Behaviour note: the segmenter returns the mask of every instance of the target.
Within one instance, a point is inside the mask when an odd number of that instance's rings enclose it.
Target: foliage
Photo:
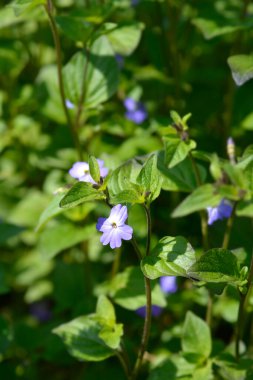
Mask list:
[[[224,380],[252,379],[252,279],[253,145],[249,145],[253,128],[252,93],[253,64],[252,47],[253,5],[247,0],[210,0],[193,2],[168,0],[14,0],[2,2],[0,12],[0,150],[1,154],[0,169],[0,288],[1,306],[0,329],[0,378],[34,380],[46,377],[67,380],[125,378],[129,380],[147,379]],[[161,279],[165,276],[175,276],[174,288],[163,288]],[[225,203],[229,214],[221,213],[221,204]],[[77,162],[76,171],[86,168],[75,176],[71,170]]]

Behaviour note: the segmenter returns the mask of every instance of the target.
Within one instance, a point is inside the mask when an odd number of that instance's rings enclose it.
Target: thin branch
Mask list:
[[[45,5],[45,9],[49,19],[49,22],[53,37],[55,46],[56,53],[57,71],[59,87],[62,104],[66,119],[71,131],[73,140],[78,153],[79,159],[82,160],[82,151],[80,143],[75,127],[72,122],[68,109],[66,105],[66,99],[63,80],[62,71],[61,47],[60,40],[56,24],[54,18],[52,14],[53,10],[53,4],[51,0],[47,0],[47,4]]]
[[[135,364],[134,369],[130,377],[130,380],[135,380],[137,377],[139,373],[142,363],[144,354],[146,350],[149,338],[150,333],[151,321],[151,307],[152,303],[151,294],[151,286],[150,279],[144,277],[145,282],[146,302],[146,310],[145,319],[142,338],[140,347],[138,353],[137,359]]]

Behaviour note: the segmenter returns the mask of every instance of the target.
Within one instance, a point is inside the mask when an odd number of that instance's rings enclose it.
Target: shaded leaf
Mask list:
[[[188,153],[196,147],[196,145],[195,141],[191,140],[187,141],[183,141],[179,138],[175,136],[170,136],[172,137],[164,137],[165,147],[165,162],[168,166],[170,168],[174,167],[176,165],[182,161],[187,157]]]
[[[85,22],[80,18],[68,16],[56,16],[55,19],[57,24],[66,36],[75,41],[81,41],[85,43],[90,36],[93,29],[93,26],[87,22]]]
[[[116,303],[125,308],[129,310],[135,310],[146,305],[146,299],[144,281],[143,276],[139,267],[128,267],[124,272],[118,273],[113,280],[108,283],[102,284],[104,285],[97,289],[97,293],[107,293],[114,301]],[[161,290],[160,286],[157,283],[153,282],[151,283],[152,293],[152,304],[162,307],[166,306],[166,301],[164,295]]]
[[[11,5],[14,10],[15,14],[18,16],[24,12],[31,11],[31,10],[39,5],[44,5],[46,4],[46,0],[15,0]]]
[[[116,350],[119,346],[121,337],[123,334],[123,324],[108,323],[108,319],[102,317],[100,309],[101,303],[105,307],[104,311],[104,315],[106,315],[109,308],[110,314],[113,307],[109,301],[102,296],[99,300],[97,310],[98,313],[80,317],[73,320],[54,329],[53,332],[61,337],[68,349],[71,355],[80,360],[96,361],[100,361],[114,355]]]
[[[110,31],[106,34],[115,52],[124,56],[131,55],[138,45],[140,40],[142,31],[144,27],[144,24],[135,22],[130,24],[116,26],[112,31]]]
[[[137,183],[145,190],[148,201],[151,202],[159,196],[161,190],[162,180],[162,179],[159,172],[157,168],[157,154],[152,154],[154,155],[150,156],[143,166],[137,178]]]
[[[77,227],[72,224],[68,223],[61,223],[44,230],[41,234],[39,240],[39,245],[38,247],[41,254],[44,259],[50,259],[65,249],[69,248],[83,241],[87,240],[93,236],[96,229],[95,224],[89,225],[83,228]]]
[[[195,354],[198,356],[202,357],[202,361],[205,361],[210,355],[212,347],[212,343],[210,329],[208,325],[202,319],[195,315],[189,310],[186,315],[185,321],[183,326],[182,345],[183,352],[187,354]]]
[[[58,193],[53,197],[51,201],[45,209],[40,216],[36,229],[37,232],[45,226],[47,222],[56,216],[64,211],[59,205],[61,198],[62,200],[63,194],[64,193]]]
[[[139,164],[134,160],[130,160],[125,163],[112,172],[108,183],[108,189],[111,196],[114,196],[120,193],[129,189],[131,190],[133,189],[133,185],[136,181],[136,179],[141,169],[141,165]]]
[[[101,35],[93,44],[90,50],[86,50],[85,54],[81,52],[76,53],[67,64],[63,67],[63,75],[66,97],[68,99],[75,105],[77,105],[84,90],[84,109],[93,108],[107,100],[116,92],[118,85],[118,66],[112,49],[106,37]]]
[[[98,163],[98,162],[94,156],[89,156],[88,165],[89,163],[89,171],[91,176],[96,183],[98,183],[100,180],[100,169]]]
[[[187,197],[183,201],[172,213],[172,217],[180,217],[188,215],[196,211],[202,210],[208,207],[214,207],[218,205],[222,199],[222,196],[216,192],[214,186],[210,184],[206,184],[199,187],[195,190]]]
[[[225,249],[219,248],[215,248],[208,251],[202,255],[198,261],[189,268],[188,268],[187,272],[190,277],[203,281],[208,282],[227,282],[237,284],[240,280],[240,275],[237,260],[234,254],[230,251]]]
[[[180,236],[174,237],[170,237],[168,236],[161,239],[157,245],[152,251],[150,255],[143,258],[141,264],[141,268],[145,276],[149,278],[154,279],[163,276],[181,276],[188,277],[187,271],[196,261],[196,256],[192,246],[188,243],[186,239]]]

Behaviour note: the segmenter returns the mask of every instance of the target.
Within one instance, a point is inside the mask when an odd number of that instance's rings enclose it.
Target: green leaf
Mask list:
[[[101,294],[106,292],[114,301],[116,303],[125,308],[129,310],[135,310],[146,305],[146,301],[144,281],[143,276],[139,267],[128,267],[125,271],[116,275],[113,280],[108,283],[103,284],[100,288],[98,286],[97,293]],[[166,306],[166,300],[158,283],[153,282],[151,283],[152,295],[152,304],[162,307]]]
[[[182,345],[183,352],[186,354],[195,354],[202,357],[202,361],[205,361],[210,355],[212,347],[212,343],[210,329],[208,325],[200,318],[195,315],[189,310],[186,315],[185,321],[183,326]]]
[[[22,256],[16,260],[14,267],[15,283],[16,286],[23,287],[33,286],[34,283],[48,275],[52,271],[53,267],[53,261],[45,261],[41,256],[38,251],[26,251],[26,255]]]
[[[150,255],[143,258],[141,264],[141,268],[145,276],[151,279],[154,279],[163,276],[181,276],[188,277],[187,271],[196,261],[196,256],[192,246],[188,243],[186,239],[180,236],[174,237],[167,236],[163,238],[159,241],[157,245],[152,251]]]
[[[196,144],[195,141],[191,140],[187,141],[182,141],[179,137],[175,136],[172,136],[168,137],[164,137],[165,149],[165,162],[168,166],[170,168],[174,167],[176,165],[185,159],[190,151],[196,148]]]
[[[80,41],[84,43],[86,43],[91,34],[91,33],[93,29],[93,25],[88,23],[88,22],[85,23],[81,18],[68,16],[56,16],[55,19],[57,24],[66,36],[75,41]]]
[[[116,320],[115,311],[113,306],[111,302],[103,295],[101,295],[98,300],[96,308],[96,314],[100,317],[105,319],[110,326],[112,326],[115,324]],[[105,312],[106,310],[106,314]]]
[[[42,213],[40,216],[36,229],[37,232],[41,230],[46,224],[46,223],[57,215],[63,212],[64,211],[61,207],[60,209],[59,203],[63,196],[63,192],[56,194],[46,208]]]
[[[96,230],[95,224],[89,225],[83,228],[77,227],[70,223],[61,223],[56,225],[44,230],[41,234],[39,239],[39,243],[38,247],[41,254],[44,259],[51,259],[55,256],[62,251],[90,238],[94,235],[94,231]]]
[[[106,34],[108,39],[112,46],[115,52],[124,56],[131,55],[138,45],[140,40],[142,31],[144,27],[144,24],[136,22],[134,23],[124,25],[120,25],[115,27],[110,31]],[[112,23],[108,26],[113,25]]]
[[[195,176],[193,171],[192,164],[189,158],[187,158],[183,161],[182,161],[177,165],[172,168],[168,169],[164,162],[164,152],[159,152],[158,157],[158,168],[162,176],[163,181],[162,185],[162,189],[169,191],[181,191],[188,192],[195,189],[197,185]],[[206,176],[206,170],[201,166],[197,164],[200,175],[203,182]]]
[[[146,193],[146,197],[148,200],[148,202],[151,202],[159,196],[161,190],[162,180],[161,176],[157,168],[157,154],[152,154],[154,155],[150,156],[143,166],[137,178],[137,183],[139,183]]]
[[[14,10],[15,14],[18,16],[24,12],[31,11],[31,10],[39,5],[44,5],[46,4],[46,0],[15,0],[11,5]]]
[[[237,186],[242,189],[246,189],[247,187],[247,182],[245,177],[241,168],[226,162],[223,166],[223,168],[231,181],[235,186]]]
[[[197,262],[190,267],[187,271],[188,276],[202,281],[209,282],[226,282],[234,284],[238,284],[240,280],[240,274],[236,257],[231,251],[225,249],[219,248],[215,248],[210,250],[203,254]]]
[[[236,215],[239,216],[249,217],[253,217],[253,200],[245,201],[241,200],[243,201],[239,201],[236,208]]]
[[[110,203],[114,204],[129,203],[133,204],[140,203],[140,204],[145,203],[145,198],[143,192],[143,190],[138,185],[132,184],[133,188],[131,189],[124,190],[115,195],[110,196]]]
[[[216,155],[218,154],[213,154],[210,161],[210,170],[211,174],[216,181],[220,181],[222,178],[222,170],[220,161],[218,156]]]
[[[208,360],[203,366],[199,367],[194,370],[192,380],[212,380],[213,378],[212,361],[213,360]]]
[[[205,39],[211,39],[218,36],[238,31],[239,30],[245,29],[248,25],[243,23],[236,25],[221,25],[217,24],[214,20],[212,20],[201,18],[195,18],[192,22],[202,33],[203,34]]]
[[[23,231],[26,229],[17,225],[6,223],[0,223],[0,246],[3,245],[5,245],[9,239],[18,235]]]
[[[77,182],[62,199],[60,202],[60,207],[65,208],[71,208],[76,206],[84,202],[86,202],[105,199],[105,195],[101,192],[94,188],[93,188],[92,184],[84,182]]]
[[[106,317],[108,310],[111,315],[113,307],[111,303],[103,297],[98,300],[97,313],[84,316],[75,319],[54,329],[53,332],[61,337],[71,355],[80,360],[95,361],[100,361],[114,355],[116,350],[119,346],[121,337],[123,334],[123,325],[114,323]],[[103,305],[104,317],[101,314],[102,311],[100,309]]]
[[[119,69],[112,49],[106,37],[102,36],[96,40],[89,51],[85,54],[81,52],[76,53],[66,65],[63,69],[63,75],[66,98],[70,100],[75,105],[77,105],[84,90],[84,101],[83,105],[84,109],[93,108],[104,102],[112,96],[116,92],[118,85],[118,75]],[[84,74],[85,76],[83,81]]]
[[[64,111],[60,94],[57,73],[57,65],[47,65],[42,67],[37,78],[38,91],[42,93],[46,93],[45,99],[41,106],[41,110],[45,116],[50,118],[58,123],[62,124],[66,123],[66,117]]]
[[[214,186],[210,184],[206,184],[199,187],[195,190],[187,197],[183,201],[172,213],[172,217],[180,217],[188,215],[194,212],[202,210],[208,207],[214,207],[218,205],[222,199],[221,195],[216,193]]]
[[[232,72],[233,80],[234,78],[235,83],[239,86],[243,85],[244,83],[253,78],[253,55],[236,55],[228,58],[228,64]]]
[[[140,171],[141,167],[135,160],[129,160],[121,166],[112,172],[108,183],[108,189],[111,196],[117,195],[123,191],[130,189],[131,190],[133,189],[133,185],[136,181],[136,179]]]
[[[89,171],[91,176],[96,183],[98,183],[100,180],[100,171],[97,159],[93,156],[89,156],[88,165],[89,163]]]

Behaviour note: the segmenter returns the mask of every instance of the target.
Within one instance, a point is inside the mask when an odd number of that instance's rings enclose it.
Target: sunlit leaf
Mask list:
[[[251,55],[236,55],[228,58],[228,63],[232,72],[233,80],[234,78],[235,83],[239,86],[243,85],[244,83],[253,78],[253,56]]]

